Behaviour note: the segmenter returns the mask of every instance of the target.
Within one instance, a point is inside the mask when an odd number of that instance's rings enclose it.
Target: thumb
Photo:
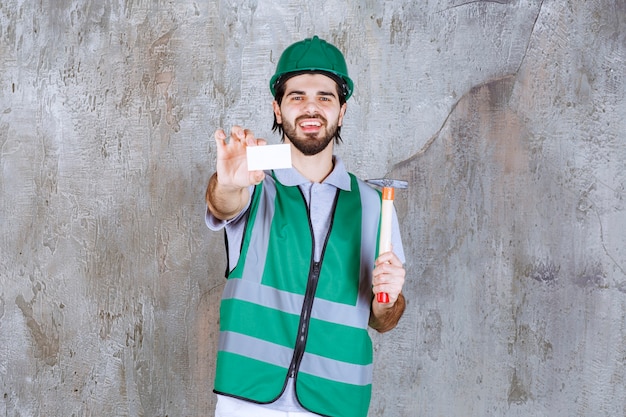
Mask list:
[[[250,174],[251,182],[255,185],[260,184],[258,183],[262,182],[265,177],[265,175],[264,171],[260,170],[256,171],[251,171]]]

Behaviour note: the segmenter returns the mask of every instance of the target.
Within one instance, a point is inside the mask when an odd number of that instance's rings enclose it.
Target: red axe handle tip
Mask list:
[[[377,301],[380,303],[389,303],[389,297],[388,293],[382,292],[381,292],[377,294]]]

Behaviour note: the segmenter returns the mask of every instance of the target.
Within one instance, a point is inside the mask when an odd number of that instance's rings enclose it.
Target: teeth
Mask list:
[[[310,126],[317,126],[317,127],[321,126],[321,123],[313,121],[308,121],[301,123],[301,126],[305,127]]]

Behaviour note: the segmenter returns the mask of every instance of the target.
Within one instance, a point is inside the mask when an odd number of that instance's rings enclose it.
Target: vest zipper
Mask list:
[[[289,377],[295,378],[300,366],[304,353],[308,335],[310,318],[321,271],[321,265],[328,242],[334,221],[334,216],[340,194],[338,189],[335,196],[330,214],[331,218],[328,230],[323,245],[319,261],[315,262],[315,238],[311,219],[310,208],[306,201],[301,189],[298,187],[307,208],[307,214],[312,242],[311,264],[308,279],[302,310],[298,327],[298,332],[292,360],[288,373]]]
[[[298,329],[298,333],[292,361],[289,373],[290,377],[295,377],[303,357],[308,335],[310,316],[313,307],[314,297],[319,280],[320,272],[320,262],[313,262],[310,271],[301,314]]]

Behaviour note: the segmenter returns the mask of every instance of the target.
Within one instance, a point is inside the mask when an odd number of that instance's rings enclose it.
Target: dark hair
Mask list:
[[[278,105],[280,106],[284,97],[285,91],[285,83],[289,78],[306,73],[314,74],[319,73],[327,76],[335,81],[337,86],[337,91],[340,107],[346,103],[346,96],[347,88],[345,83],[341,78],[334,74],[323,71],[299,71],[297,72],[289,73],[282,76],[275,82],[275,99]],[[282,125],[277,122],[276,116],[274,113],[274,120],[272,130],[274,132],[278,131],[281,137],[282,142],[284,139],[284,133]],[[336,145],[343,141],[340,135],[341,130],[341,126],[337,126],[337,130],[334,139]]]

